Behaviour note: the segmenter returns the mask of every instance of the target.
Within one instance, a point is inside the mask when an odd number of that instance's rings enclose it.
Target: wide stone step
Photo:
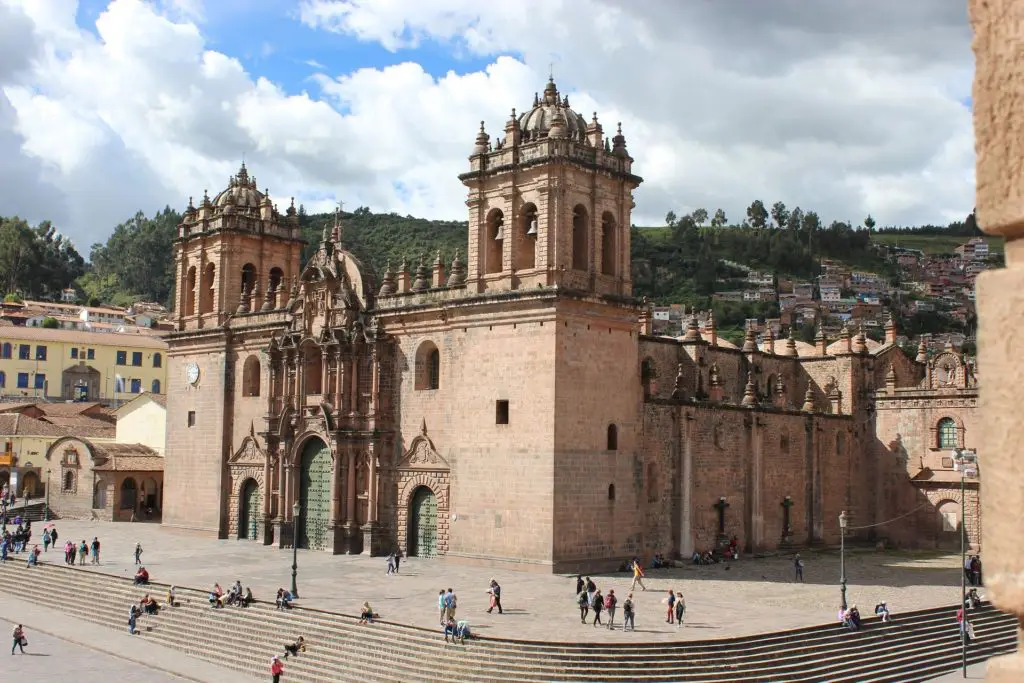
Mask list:
[[[325,672],[365,679],[386,660],[390,668],[374,680],[432,680],[441,675],[469,682],[493,680],[493,670],[506,682],[589,681],[833,681],[841,674],[878,675],[882,668],[910,667],[953,647],[958,641],[952,607],[899,616],[899,621],[852,635],[835,626],[813,627],[786,633],[721,641],[643,644],[549,644],[483,639],[446,647],[439,632],[392,624],[356,625],[353,618],[303,608],[282,612],[260,603],[247,609],[210,609],[204,591],[179,588],[182,607],[162,610],[161,615],[141,617],[140,624],[153,626],[143,637],[173,646],[193,656],[264,676],[269,653],[279,652],[284,641],[300,633],[307,637],[310,651],[288,664],[289,680],[323,680]],[[0,588],[23,593],[23,597],[50,605],[57,599],[95,623],[114,624],[126,629],[127,605],[147,591],[162,602],[163,586],[133,587],[129,581],[95,572],[57,566],[26,569],[21,564],[0,569]],[[1013,648],[1015,623],[1007,616],[985,608],[972,615],[979,635],[1001,651]],[[233,661],[205,651],[201,644],[217,641],[217,652],[231,652]]]

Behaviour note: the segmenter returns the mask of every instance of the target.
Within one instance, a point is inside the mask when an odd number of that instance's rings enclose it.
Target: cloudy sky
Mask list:
[[[607,129],[621,120],[636,170],[646,181],[637,194],[636,223],[662,224],[666,212],[723,207],[730,218],[740,218],[753,198],[816,209],[825,219],[861,221],[869,212],[882,224],[944,223],[965,216],[973,206],[973,141],[969,105],[973,62],[964,0],[529,0],[0,0],[0,214],[52,220],[84,250],[137,210],[150,214],[168,204],[182,209],[190,196],[221,190],[244,156],[250,171],[284,208],[289,196],[317,211],[335,203],[435,218],[464,218],[464,191],[458,180],[481,119],[497,134],[513,107],[524,110],[553,67],[558,86],[587,118],[595,110]]]

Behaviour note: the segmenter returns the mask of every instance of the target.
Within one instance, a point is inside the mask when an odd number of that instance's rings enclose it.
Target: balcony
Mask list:
[[[7,452],[0,454],[0,467],[5,466],[14,466],[16,460],[15,456],[11,453]]]

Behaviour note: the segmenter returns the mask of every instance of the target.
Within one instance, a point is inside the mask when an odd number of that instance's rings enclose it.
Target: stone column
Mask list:
[[[368,411],[368,417],[372,418],[376,416],[379,385],[379,363],[376,343],[372,349],[371,358],[372,375]]]
[[[1000,609],[1013,614],[1024,624],[1024,553],[1019,542],[1019,521],[1024,514],[1024,463],[1019,457],[1019,415],[1016,409],[1024,382],[1024,329],[1024,198],[1021,193],[1024,186],[1024,138],[1019,134],[1024,124],[1024,112],[1018,104],[1024,94],[1024,4],[1010,0],[969,0],[969,15],[973,27],[976,64],[973,99],[976,152],[976,217],[979,226],[990,234],[1005,236],[1006,269],[986,271],[977,278],[976,289],[979,324],[978,349],[982,377],[979,402],[981,421],[978,446],[979,470],[983,488],[982,511],[986,523],[982,545],[985,584],[989,596]],[[999,683],[1024,681],[1024,647],[1013,654],[988,660],[986,671],[987,680]]]
[[[336,365],[335,380],[333,402],[336,412],[338,416],[344,415],[342,398],[344,391],[345,371],[344,373],[345,361],[344,353],[340,349],[335,355],[334,361]]]
[[[329,355],[327,349],[324,347],[319,348],[320,354],[321,375],[320,382],[320,391],[318,392],[321,396],[321,400],[323,400],[329,396],[329,386],[328,382],[329,372]]]
[[[359,363],[359,354],[353,353],[350,370],[350,390],[349,395],[350,409],[349,416],[354,417],[358,415],[358,403]]]
[[[684,412],[681,419],[683,432],[682,447],[682,462],[681,473],[682,479],[680,487],[681,500],[680,501],[681,517],[679,546],[681,558],[684,562],[688,562],[694,550],[692,527],[692,487],[693,483],[692,468],[692,433],[694,421],[693,415]]]
[[[347,505],[346,522],[351,525],[356,525],[356,469],[357,455],[354,449],[348,452],[347,492]]]
[[[373,523],[377,522],[377,516],[376,511],[377,505],[378,483],[377,479],[378,475],[377,462],[377,456],[373,453],[371,448],[369,455],[369,478],[368,485],[369,489],[368,506],[368,522]]]

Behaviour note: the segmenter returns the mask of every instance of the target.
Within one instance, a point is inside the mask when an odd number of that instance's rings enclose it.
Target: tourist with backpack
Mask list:
[[[601,623],[601,612],[604,606],[604,599],[599,589],[594,594],[593,599],[591,603],[591,607],[595,615],[592,623],[595,628],[598,623]]]
[[[580,611],[581,624],[585,624],[590,610],[590,604],[591,600],[587,590],[581,590],[577,596],[577,601]]]
[[[608,617],[608,622],[607,627],[609,630],[613,630],[613,625],[615,613],[617,605],[617,598],[614,593],[614,589],[610,589],[604,600],[604,607]]]

